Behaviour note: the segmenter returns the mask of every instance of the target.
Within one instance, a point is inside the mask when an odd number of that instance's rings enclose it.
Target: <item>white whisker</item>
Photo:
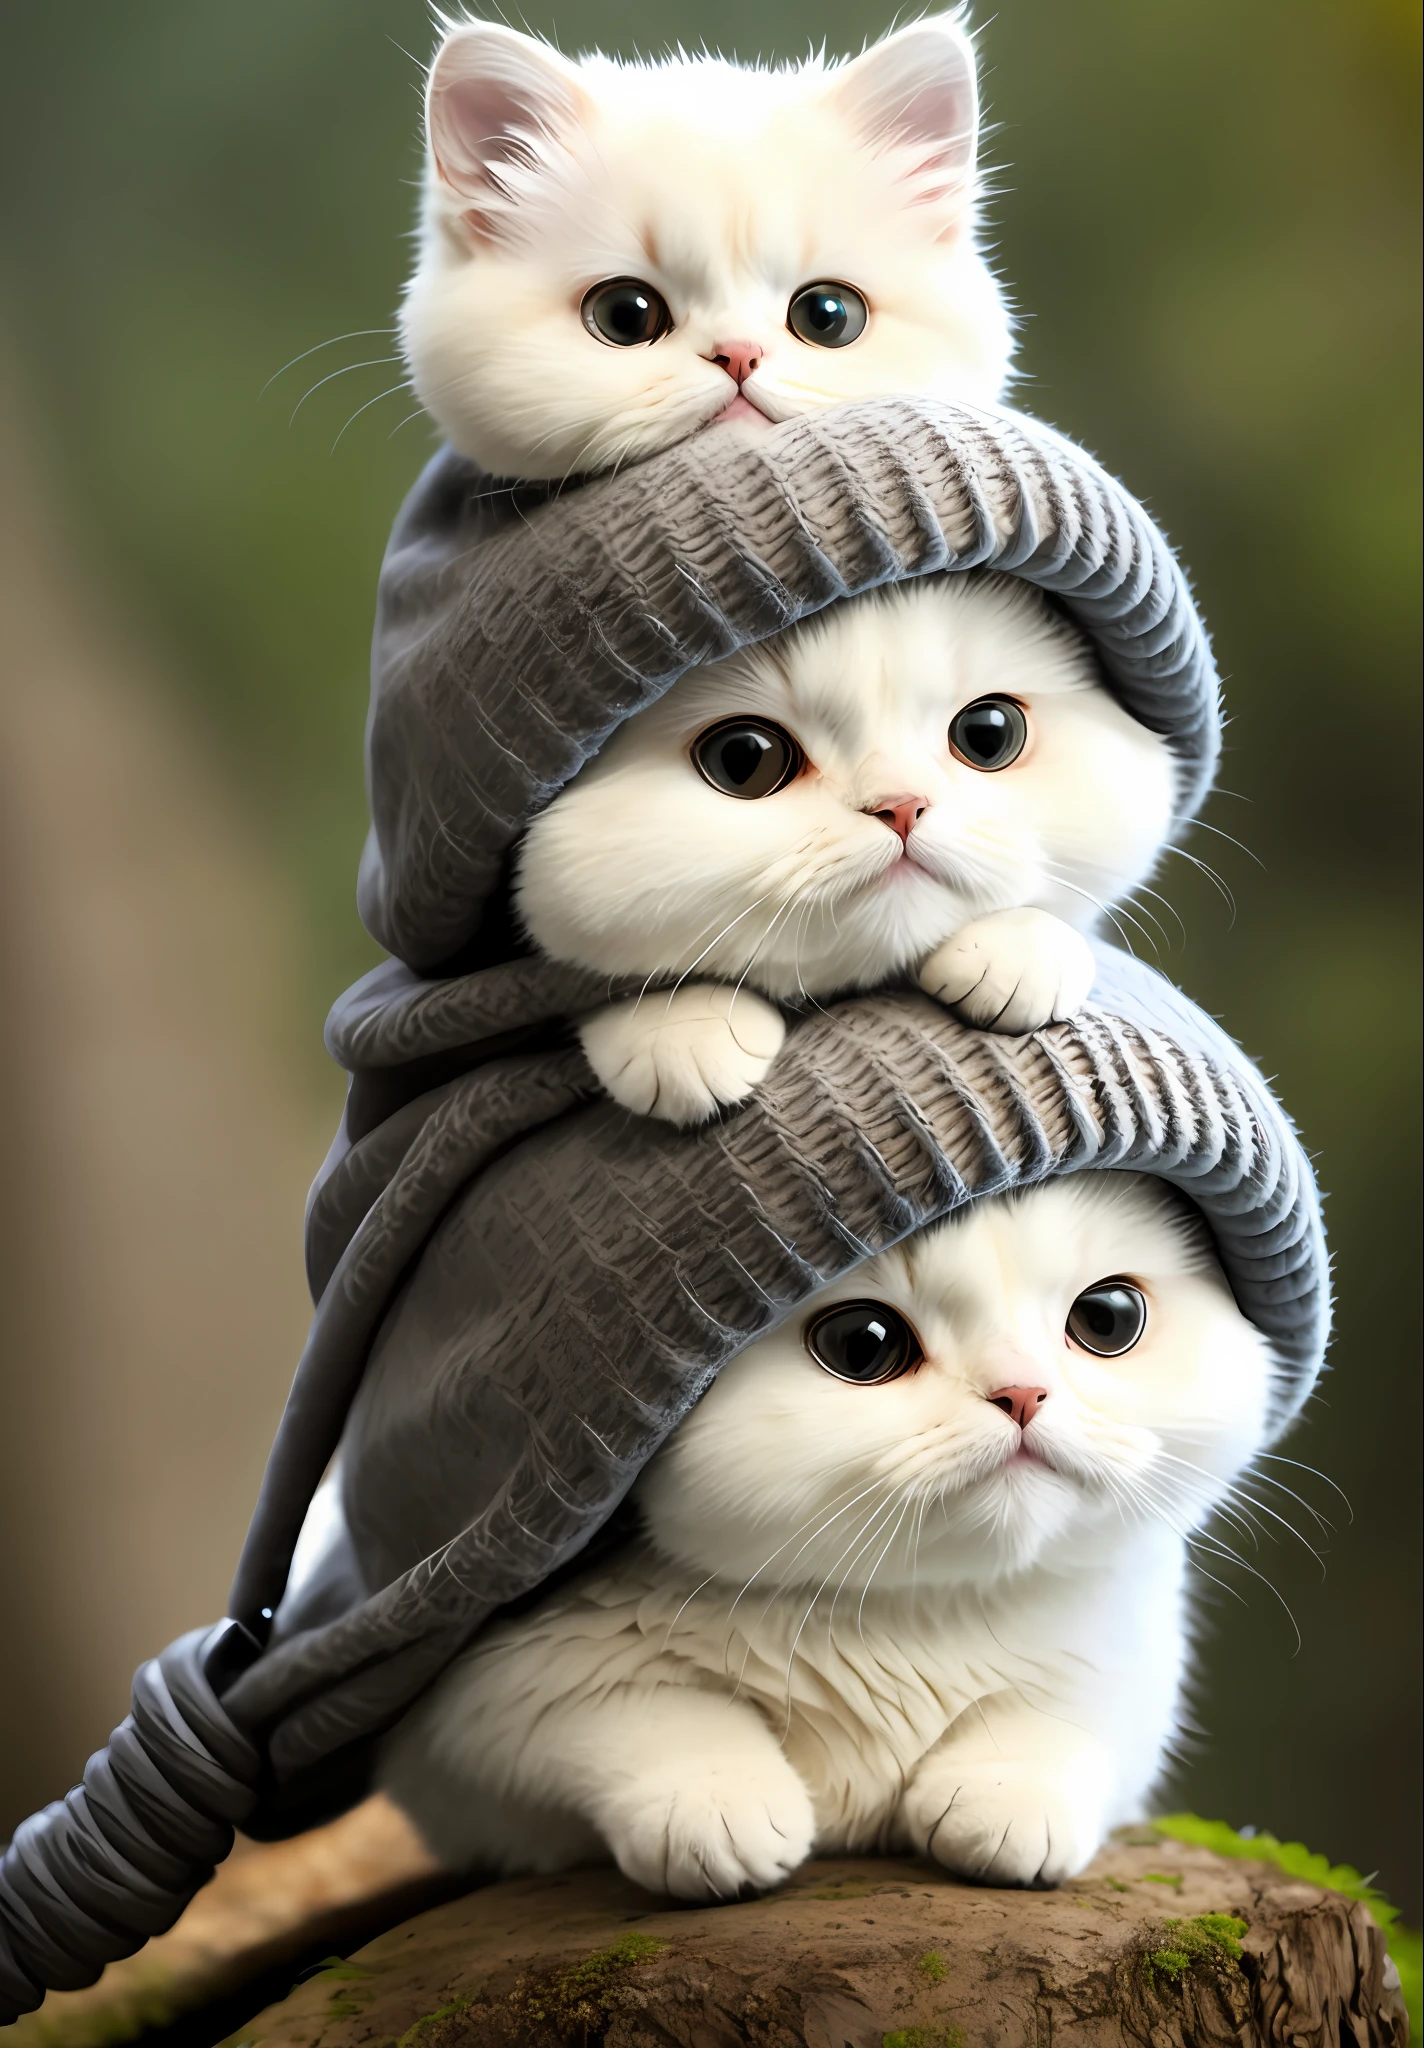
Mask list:
[[[289,418],[289,425],[293,424],[301,409],[316,392],[336,379],[367,367],[387,366],[402,360],[398,355],[385,358],[372,359],[344,366],[319,380],[308,389],[298,401]]]
[[[313,346],[293,357],[270,376],[261,388],[259,399],[288,370],[323,349],[351,339],[393,334],[396,329],[389,327],[364,330],[353,330]],[[389,362],[397,358],[381,359]]]

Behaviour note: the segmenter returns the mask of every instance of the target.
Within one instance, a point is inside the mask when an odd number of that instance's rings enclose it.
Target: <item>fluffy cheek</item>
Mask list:
[[[583,327],[571,291],[511,260],[487,257],[416,277],[401,315],[402,338],[417,394],[457,449],[494,474],[554,479],[580,469],[599,469],[627,455],[642,455],[683,438],[702,422],[725,380],[720,372],[672,339],[654,347],[622,350],[598,343]]]
[[[732,1580],[760,1574],[758,1584],[815,1582],[852,1556],[857,1542],[899,1495],[906,1424],[903,1384],[879,1389],[842,1386],[810,1364],[797,1338],[778,1333],[735,1358],[645,1474],[638,1495],[652,1538],[664,1552],[690,1567]]]
[[[1174,769],[1165,743],[1127,718],[1099,692],[1090,699],[1077,693],[1035,708],[1036,738],[1034,754],[1023,770],[1023,797],[1037,818],[1039,837],[1047,859],[1111,898],[1146,877],[1170,828],[1174,796]]]
[[[651,1536],[663,1553],[692,1570],[736,1583],[755,1577],[759,1587],[910,1582],[924,1569],[952,1580],[992,1578],[1026,1563],[1083,1512],[1079,1488],[1044,1473],[1004,1472],[1002,1436],[975,1391],[931,1368],[880,1388],[840,1384],[810,1364],[796,1339],[778,1333],[735,1358],[645,1474],[637,1493]]]
[[[756,381],[790,400],[790,409],[902,394],[943,395],[988,403],[994,400],[1003,381],[1009,350],[1006,328],[1001,346],[985,345],[985,337],[963,310],[921,306],[911,311],[877,310],[863,339],[844,350],[818,350],[778,338],[767,367]]]
[[[937,803],[915,838],[916,851],[936,877],[963,897],[966,914],[1030,903],[1045,884],[1037,790],[1029,780],[983,775],[962,769],[953,774],[949,796]]]
[[[1227,1480],[1247,1463],[1261,1442],[1272,1371],[1268,1344],[1240,1313],[1220,1282],[1201,1275],[1182,1275],[1158,1284],[1157,1309],[1164,1331],[1117,1360],[1099,1360],[1071,1353],[1066,1373],[1089,1418],[1088,1438],[1101,1437],[1110,1456],[1115,1432],[1126,1431],[1141,1442],[1134,1464],[1151,1462],[1153,1446],[1184,1462],[1209,1481]],[[1198,1482],[1164,1458],[1161,1479],[1167,1489],[1189,1499],[1199,1490]]]
[[[908,322],[878,322],[855,346],[837,350],[812,348],[786,335],[774,335],[763,366],[750,385],[754,395],[784,399],[786,415],[863,398],[933,390],[944,349],[944,338],[931,330]]]
[[[588,770],[529,828],[516,885],[518,908],[532,939],[553,956],[613,973],[685,972],[725,932],[725,940],[701,964],[710,979],[746,964],[789,896],[841,841],[838,807],[807,787],[756,803],[737,802],[707,787],[680,755],[599,772]]]

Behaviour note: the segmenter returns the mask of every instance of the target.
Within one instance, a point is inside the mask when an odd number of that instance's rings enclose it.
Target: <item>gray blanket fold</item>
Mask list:
[[[373,825],[359,884],[363,916],[393,957],[334,1008],[327,1043],[351,1076],[345,1119],[308,1209],[307,1254],[316,1311],[233,1589],[234,1625],[182,1639],[139,1675],[133,1713],[68,1802],[26,1823],[0,1870],[0,2021],[34,2004],[44,1983],[82,1983],[172,1919],[240,1825],[273,1834],[312,1816],[306,1789],[335,1782],[337,1802],[361,1789],[352,1759],[407,1706],[498,1608],[532,1594],[606,1526],[646,1461],[729,1358],[834,1275],[971,1200],[1062,1173],[1123,1168],[1160,1175],[1199,1205],[1238,1301],[1275,1347],[1274,1432],[1296,1417],[1320,1368],[1328,1322],[1328,1276],[1312,1170],[1270,1088],[1218,1027],[1153,970],[1107,946],[1084,1014],[1021,1039],[973,1032],[919,994],[891,989],[799,1016],[765,1082],[743,1107],[694,1132],[633,1118],[599,1096],[571,1022],[618,989],[605,980],[527,955],[506,920],[508,859],[527,823],[619,724],[685,672],[858,591],[913,576],[991,568],[1033,582],[1072,616],[1125,709],[1168,739],[1179,766],[1177,823],[1188,821],[1208,788],[1219,745],[1217,683],[1205,632],[1165,539],[1124,489],[1053,431],[1012,414],[888,400],[788,424],[754,442],[707,435],[633,470],[566,491],[499,488],[447,453],[428,468],[400,517],[381,579],[368,750]],[[287,1589],[289,1563],[313,1493],[339,1446],[341,1493],[330,1571]]]

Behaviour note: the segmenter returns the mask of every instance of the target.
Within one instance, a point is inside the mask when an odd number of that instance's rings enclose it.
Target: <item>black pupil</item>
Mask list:
[[[771,737],[753,729],[726,734],[717,744],[718,761],[724,780],[739,791],[756,781],[768,765],[767,756],[775,751]]]
[[[838,285],[830,280],[808,285],[795,295],[788,309],[788,324],[792,332],[809,345],[833,349],[845,346],[856,340],[864,330],[868,319],[868,309],[862,296],[852,287]]]
[[[1022,749],[1026,728],[1022,712],[1009,700],[987,699],[971,705],[957,715],[951,728],[951,737],[957,750],[977,767],[991,768],[1007,765]]]
[[[806,325],[821,339],[836,339],[842,334],[848,322],[848,311],[842,298],[830,293],[814,292],[806,294],[802,301],[802,317]]]
[[[744,799],[755,799],[775,793],[791,778],[800,760],[793,741],[776,727],[731,721],[704,734],[694,747],[694,758],[705,779],[722,792]]]
[[[644,287],[628,284],[610,287],[598,295],[594,305],[594,318],[601,331],[610,339],[624,345],[634,345],[652,339],[658,331],[662,310],[660,301]]]
[[[1069,1331],[1087,1348],[1105,1355],[1115,1355],[1133,1347],[1145,1325],[1145,1305],[1137,1290],[1120,1283],[1106,1285],[1087,1291],[1074,1302],[1069,1318]]]
[[[878,1304],[855,1303],[829,1312],[814,1324],[808,1336],[809,1347],[819,1363],[837,1377],[854,1383],[873,1384],[897,1377],[915,1361],[918,1346],[908,1325],[896,1311]]]

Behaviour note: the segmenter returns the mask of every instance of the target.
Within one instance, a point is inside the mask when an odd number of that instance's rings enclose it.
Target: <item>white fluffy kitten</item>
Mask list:
[[[1146,1177],[1091,1172],[976,1207],[860,1267],[734,1359],[643,1475],[636,1492],[647,1534],[525,1616],[492,1628],[390,1739],[382,1781],[447,1864],[505,1874],[612,1858],[641,1885],[695,1899],[775,1885],[809,1855],[886,1848],[926,1852],[960,1875],[993,1883],[1055,1883],[1083,1868],[1109,1827],[1140,1815],[1174,1735],[1186,1641],[1186,1533],[1198,1528],[1260,1444],[1272,1367],[1267,1343],[1237,1309],[1195,1214]]]
[[[785,1036],[782,1014],[760,995],[791,1001],[884,984],[908,973],[972,1024],[1020,1033],[1073,1013],[1087,996],[1095,968],[1082,930],[1147,876],[1170,826],[1175,771],[1165,742],[1134,720],[1101,684],[1083,641],[1037,594],[1010,578],[941,576],[831,608],[798,628],[681,679],[658,703],[629,719],[529,828],[517,869],[517,907],[531,936],[549,955],[613,975],[682,975],[679,986],[604,1008],[583,1022],[582,1045],[602,1084],[623,1106],[686,1124],[745,1097],[765,1073]]]
[[[401,336],[417,394],[456,447],[495,474],[548,479],[648,455],[722,419],[755,428],[853,398],[909,393],[988,402],[1001,391],[1012,352],[1011,325],[1000,288],[975,244],[978,113],[972,45],[950,16],[908,26],[851,62],[750,70],[707,55],[628,64],[596,55],[576,62],[496,22],[452,26],[431,67],[427,97],[427,176],[420,260],[402,311]]]

